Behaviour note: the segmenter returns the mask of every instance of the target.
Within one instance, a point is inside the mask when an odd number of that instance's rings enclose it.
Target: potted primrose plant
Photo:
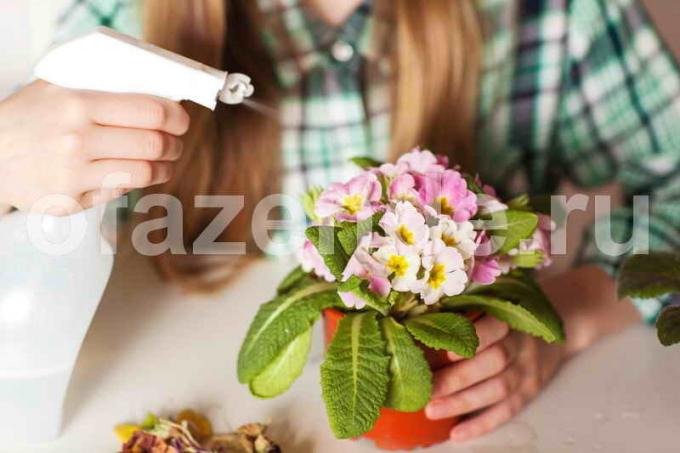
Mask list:
[[[618,293],[620,298],[628,297],[641,299],[658,298],[667,298],[670,303],[663,308],[656,321],[657,333],[660,342],[665,346],[670,346],[680,342],[680,254],[669,252],[656,251],[646,255],[633,255],[623,263],[618,276]]]
[[[324,316],[327,350],[321,369],[321,387],[330,426],[338,439],[369,437],[382,449],[412,449],[444,442],[457,419],[429,421],[422,411],[432,395],[432,371],[443,365],[448,350],[467,358],[474,356],[479,343],[472,320],[480,316],[495,316],[512,328],[557,343],[565,338],[559,317],[531,275],[532,270],[549,264],[550,217],[537,213],[526,195],[504,203],[496,197],[492,188],[448,165],[447,158],[417,149],[401,157],[395,164],[383,164],[364,158],[354,160],[364,171],[349,181],[310,191],[302,201],[313,224],[306,231],[307,240],[299,252],[300,265],[280,283],[276,297],[260,307],[242,345],[238,360],[238,378],[256,397],[271,398],[285,392],[302,372],[308,358],[314,322]]]

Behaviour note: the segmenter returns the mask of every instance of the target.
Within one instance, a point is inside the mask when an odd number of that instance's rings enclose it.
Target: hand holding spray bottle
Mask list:
[[[63,401],[79,350],[110,276],[113,260],[109,245],[100,233],[102,209],[94,208],[69,217],[52,217],[39,214],[14,213],[0,218],[0,409],[0,445],[44,442],[57,438],[61,430]],[[53,84],[72,89],[153,95],[175,101],[189,100],[214,110],[218,101],[228,104],[240,104],[254,93],[250,78],[242,74],[224,72],[105,28],[101,28],[89,34],[66,43],[48,52],[35,68],[35,76]]]

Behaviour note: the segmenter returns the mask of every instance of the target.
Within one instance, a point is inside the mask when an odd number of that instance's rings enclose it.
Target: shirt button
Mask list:
[[[331,47],[331,54],[336,61],[342,63],[348,62],[354,55],[354,48],[349,44],[343,41],[338,41]]]

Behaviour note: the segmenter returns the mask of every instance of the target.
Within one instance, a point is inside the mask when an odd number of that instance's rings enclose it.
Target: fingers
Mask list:
[[[427,417],[433,420],[448,418],[470,413],[497,403],[509,397],[518,387],[520,382],[521,374],[518,367],[512,366],[500,374],[470,388],[446,397],[433,400],[426,408],[426,413]]]
[[[190,120],[189,116],[182,106],[178,103],[163,99],[149,96],[133,94],[109,94],[94,92],[83,92],[82,97],[85,104],[85,109],[91,120],[100,125],[140,129],[157,130],[177,136],[183,135],[188,131]]]
[[[125,159],[159,161],[177,161],[182,154],[183,144],[182,140],[168,133],[158,131],[102,126],[96,126],[84,133],[84,142],[83,146],[87,153],[93,160],[102,159]]]
[[[453,428],[450,438],[455,442],[463,442],[478,437],[494,430],[514,417],[520,411],[524,404],[523,396],[519,394],[515,394],[509,398],[491,407],[480,414],[466,420]]]
[[[116,199],[122,196],[130,191],[130,189],[118,188],[113,189],[100,189],[87,192],[81,197],[80,204],[84,209],[100,204],[103,204]]]
[[[517,345],[512,336],[508,337],[488,348],[471,359],[454,364],[435,373],[432,398],[438,398],[458,392],[495,375],[506,369],[513,360],[516,354]]]
[[[149,187],[169,181],[172,175],[172,164],[165,162],[152,162],[136,160],[98,160],[90,164],[86,176],[85,186],[90,190],[109,189],[113,189],[122,187],[128,189]]]
[[[505,323],[491,316],[482,316],[475,324],[475,327],[480,343],[476,352],[479,353],[487,349],[492,345],[506,337],[509,332],[509,326]],[[464,358],[452,352],[448,352],[448,357],[452,362],[463,360]]]

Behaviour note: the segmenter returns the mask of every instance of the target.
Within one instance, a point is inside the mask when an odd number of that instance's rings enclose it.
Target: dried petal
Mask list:
[[[213,430],[212,425],[206,417],[196,411],[189,409],[187,409],[180,412],[176,417],[176,421],[180,424],[185,422],[187,428],[191,434],[198,442],[202,442],[209,438],[213,435]]]

